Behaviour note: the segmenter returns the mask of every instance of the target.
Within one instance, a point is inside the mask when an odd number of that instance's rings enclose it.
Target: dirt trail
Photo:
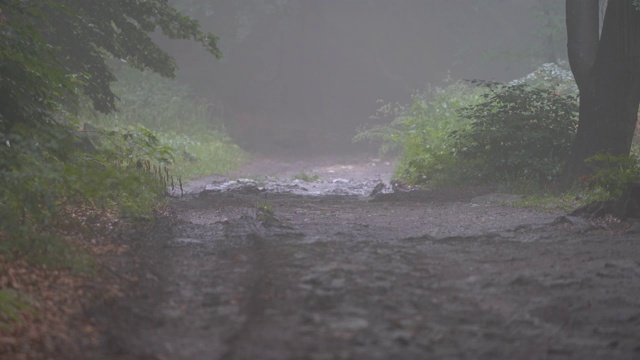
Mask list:
[[[500,203],[509,197],[486,196],[490,189],[469,189],[457,192],[435,191],[393,192],[388,188],[375,197],[335,195],[341,191],[369,192],[381,181],[388,182],[392,165],[373,160],[336,164],[323,159],[305,163],[265,161],[253,164],[242,176],[270,172],[281,173],[284,180],[256,180],[231,184],[218,177],[192,185],[191,194],[172,202],[173,215],[129,239],[134,250],[129,255],[138,265],[121,270],[139,276],[130,296],[93,312],[106,331],[106,343],[91,356],[96,359],[328,359],[640,359],[640,236],[635,232],[595,227],[579,220],[554,221],[563,214],[510,207]],[[318,175],[322,183],[291,181],[291,176],[303,172]],[[213,180],[218,184],[197,193]]]

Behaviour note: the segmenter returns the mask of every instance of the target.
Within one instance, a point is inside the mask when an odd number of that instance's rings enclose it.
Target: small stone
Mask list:
[[[372,197],[378,194],[384,190],[386,186],[383,182],[380,182],[374,187],[370,194],[371,198]]]

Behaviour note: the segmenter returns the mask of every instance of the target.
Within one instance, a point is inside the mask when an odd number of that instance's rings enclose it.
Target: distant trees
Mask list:
[[[606,10],[601,35],[599,31],[600,0],[566,0],[566,6],[569,62],[580,92],[580,108],[579,123],[571,154],[565,173],[565,185],[569,185],[579,177],[589,172],[585,160],[596,154],[606,153],[616,156],[630,154],[640,101],[640,14],[635,0],[623,0],[609,1]]]

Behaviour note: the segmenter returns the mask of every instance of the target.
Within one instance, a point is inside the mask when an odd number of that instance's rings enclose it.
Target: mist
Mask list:
[[[240,2],[227,0],[213,3],[202,1],[176,1],[176,6],[201,22],[203,29],[218,35],[224,58],[218,62],[193,42],[160,40],[164,48],[175,58],[180,69],[178,79],[192,88],[195,95],[212,104],[216,115],[224,120],[228,131],[239,144],[249,150],[264,152],[306,152],[311,153],[342,152],[365,149],[367,145],[351,143],[358,129],[377,120],[369,119],[379,106],[378,101],[407,103],[414,91],[453,80],[472,79],[507,81],[527,74],[543,63],[566,57],[561,30],[550,36],[541,30],[563,15],[560,6],[540,0],[468,1],[430,1],[404,0],[391,2],[379,0],[352,1],[344,0],[257,0]]]
[[[0,266],[0,359],[183,359],[187,360],[376,359],[637,359],[640,352],[640,75],[640,1],[528,0],[118,0],[107,2],[77,0],[6,0],[0,2]]]

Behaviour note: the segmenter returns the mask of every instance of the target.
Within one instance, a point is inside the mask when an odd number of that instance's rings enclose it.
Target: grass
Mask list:
[[[241,149],[222,134],[213,133],[208,135],[201,135],[197,137],[189,137],[184,135],[164,134],[161,135],[161,141],[174,149],[174,163],[169,166],[171,173],[176,177],[188,180],[213,174],[225,174],[236,169],[238,165],[244,161],[246,157],[245,153]]]
[[[513,203],[511,206],[525,208],[533,208],[543,210],[551,210],[564,211],[568,212],[574,210],[585,203],[583,201],[578,199],[577,195],[570,193],[564,193],[562,194],[548,194],[526,195],[520,200]]]
[[[300,180],[306,182],[318,182],[320,181],[320,177],[316,174],[310,175],[304,172],[301,172],[293,177],[294,180]]]
[[[70,238],[52,232],[43,234],[37,234],[33,230],[21,236],[14,236],[13,238],[0,241],[0,254],[4,254],[8,260],[21,259],[31,264],[44,266],[51,269],[64,269],[76,274],[94,274],[97,269],[96,261],[82,248]]]
[[[15,325],[19,324],[21,319],[21,314],[25,312],[31,314],[35,314],[35,309],[32,305],[33,301],[23,294],[18,291],[10,289],[0,290],[0,330],[11,331]]]
[[[173,148],[174,162],[169,167],[171,174],[184,180],[188,180],[213,174],[225,174],[235,169],[247,157],[242,149],[233,142],[226,132],[221,114],[212,103],[194,96],[189,88],[172,79],[166,79],[152,73],[142,72],[124,67],[116,67],[115,72],[120,81],[114,84],[114,91],[120,100],[117,113],[105,115],[85,110],[79,118],[103,129],[124,128],[134,126],[142,126],[154,132],[162,144]]]
[[[272,204],[267,202],[259,202],[254,205],[254,206],[257,212],[257,216],[258,220],[265,222],[270,222],[276,220],[274,208]]]
[[[406,105],[387,103],[382,105],[371,118],[381,121],[386,121],[385,125],[375,125],[360,132],[354,137],[354,141],[381,141],[380,154],[399,154],[400,158],[394,177],[412,184],[435,182],[439,179],[443,179],[442,184],[451,185],[452,179],[461,167],[455,165],[450,135],[453,131],[462,129],[468,126],[469,121],[459,116],[458,109],[481,102],[486,90],[471,86],[463,82],[449,82],[443,87],[429,87],[422,91],[415,92],[412,96],[410,104]]]

